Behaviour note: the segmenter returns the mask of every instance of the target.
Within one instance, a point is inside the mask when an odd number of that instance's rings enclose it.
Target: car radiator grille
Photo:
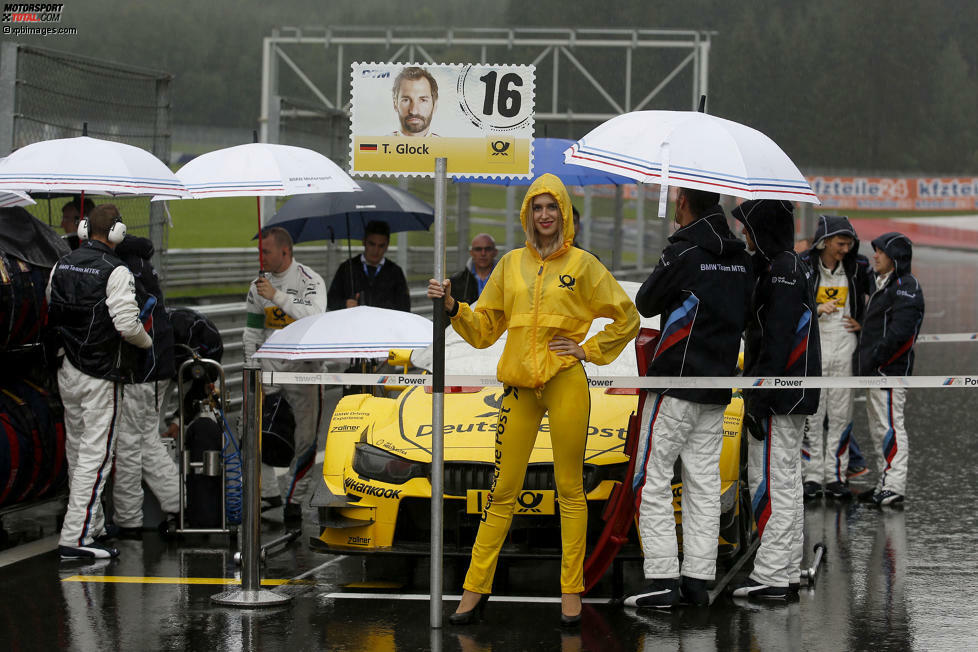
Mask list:
[[[444,466],[444,494],[455,496],[465,496],[469,489],[490,489],[494,467],[493,464],[446,462]],[[523,490],[556,490],[552,463],[532,464],[528,466],[523,486]],[[584,468],[584,493],[590,492],[604,479],[612,476],[611,472],[617,465],[610,467],[602,467],[586,464]]]

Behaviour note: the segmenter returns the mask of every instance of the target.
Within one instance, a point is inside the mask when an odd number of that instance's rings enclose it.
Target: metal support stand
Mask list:
[[[730,568],[715,584],[714,588],[708,592],[709,600],[711,606],[715,601],[726,589],[729,584],[748,560],[753,558],[757,550],[760,546],[760,537],[755,537],[748,547],[741,553],[737,560]]]
[[[281,595],[261,588],[260,563],[261,531],[260,515],[261,435],[261,407],[262,403],[261,370],[256,362],[250,360],[245,363],[243,382],[245,390],[242,411],[243,432],[242,436],[243,496],[244,500],[240,540],[241,544],[241,587],[211,596],[211,600],[218,604],[245,607],[258,607],[280,605],[291,600],[291,596]]]
[[[816,543],[813,548],[814,556],[810,567],[801,571],[799,580],[805,580],[810,588],[814,588],[817,574],[820,568],[826,552],[826,546],[822,543]]]
[[[433,307],[433,359],[432,426],[431,499],[430,587],[430,627],[439,629],[442,625],[443,557],[443,491],[444,437],[444,367],[446,316],[443,299],[435,299]],[[435,183],[434,278],[441,282],[444,278],[445,263],[447,158],[436,158]]]
[[[279,547],[283,549],[296,540],[301,534],[301,529],[287,531],[289,532],[268,542],[261,546],[259,556],[260,562],[264,563],[268,554]],[[235,565],[241,566],[242,561],[242,556],[241,552],[236,552],[233,557]]]

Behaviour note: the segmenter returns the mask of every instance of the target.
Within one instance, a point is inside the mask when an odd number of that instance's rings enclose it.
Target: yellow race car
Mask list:
[[[328,429],[322,482],[312,500],[319,510],[321,535],[311,541],[314,548],[327,552],[427,554],[430,541],[431,392],[422,387],[397,388],[392,397],[357,394],[345,396],[335,408]],[[444,554],[469,555],[493,473],[495,426],[503,388],[445,387]],[[638,391],[602,388],[600,376],[636,376],[637,370],[634,347],[628,346],[613,364],[601,367],[584,363],[591,382],[591,411],[584,469],[584,486],[589,508],[588,541],[592,547],[604,528],[609,497],[625,476],[628,459],[624,451],[630,416],[637,409]],[[548,419],[543,418],[503,555],[560,555],[559,527]],[[726,411],[721,462],[721,556],[736,553],[750,536],[751,522],[741,437],[743,401],[736,393]],[[450,329],[446,334],[446,374],[493,376],[506,337],[485,350],[475,350]],[[430,369],[431,349],[410,356],[405,352],[392,352],[390,373]],[[681,485],[677,474],[673,487],[677,522],[681,521]],[[626,292],[633,298],[640,284],[621,282]],[[596,320],[588,336],[601,329],[608,320]],[[656,328],[658,318],[642,320],[643,327]],[[634,528],[630,535],[637,545]]]

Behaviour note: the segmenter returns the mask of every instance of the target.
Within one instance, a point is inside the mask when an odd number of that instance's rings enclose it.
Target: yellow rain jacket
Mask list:
[[[459,302],[457,313],[451,319],[452,327],[475,348],[489,348],[508,328],[508,337],[497,368],[497,378],[506,385],[536,389],[541,388],[559,372],[578,363],[576,358],[549,351],[549,343],[556,336],[563,336],[580,343],[586,335],[593,319],[600,317],[613,319],[603,330],[582,344],[587,361],[600,365],[612,362],[639,331],[639,316],[636,308],[612,275],[592,254],[572,246],[574,235],[571,200],[563,183],[555,175],[545,174],[535,180],[525,196],[521,210],[521,221],[525,231],[532,229],[531,199],[547,192],[557,199],[562,215],[562,246],[544,260],[528,240],[524,248],[514,249],[501,258],[491,275],[473,311],[468,304]]]

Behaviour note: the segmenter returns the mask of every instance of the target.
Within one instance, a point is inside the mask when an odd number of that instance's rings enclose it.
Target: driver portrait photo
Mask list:
[[[392,89],[393,105],[400,128],[392,133],[396,136],[415,137],[438,136],[431,129],[431,122],[434,115],[438,99],[438,85],[432,74],[426,68],[411,66],[403,69],[395,78]]]

